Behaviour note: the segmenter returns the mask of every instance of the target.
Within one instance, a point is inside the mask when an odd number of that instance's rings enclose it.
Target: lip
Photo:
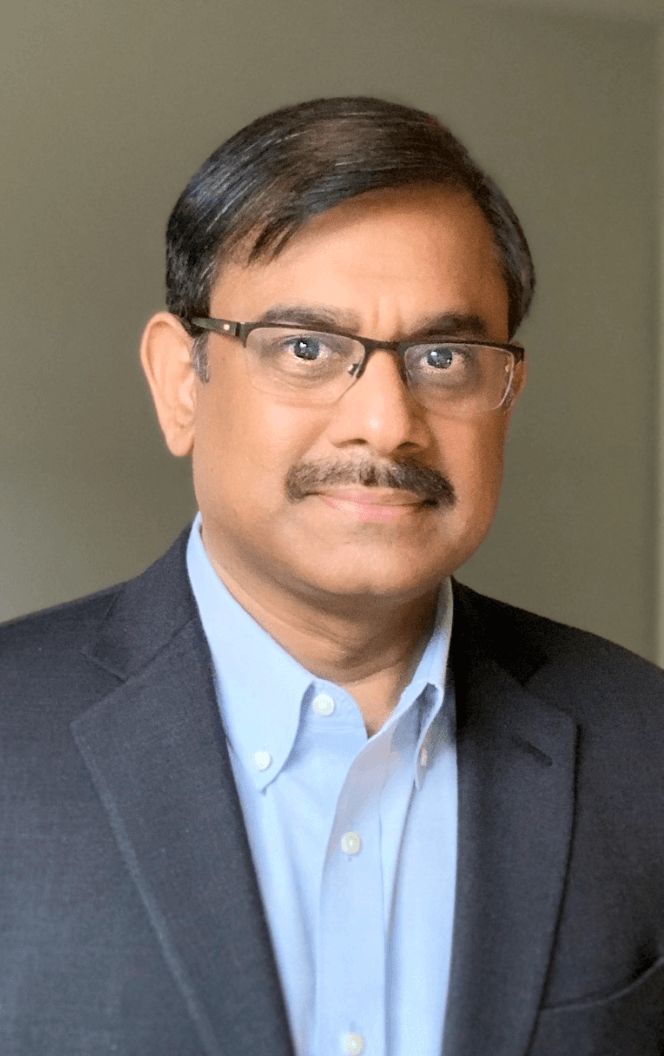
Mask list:
[[[423,507],[426,503],[411,492],[388,489],[360,487],[361,488],[341,488],[318,493],[318,497],[327,505],[342,512],[349,514],[362,521],[377,522],[389,521],[413,512]]]

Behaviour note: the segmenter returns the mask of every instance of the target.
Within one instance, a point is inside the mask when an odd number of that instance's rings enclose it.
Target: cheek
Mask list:
[[[257,517],[262,512],[278,509],[283,502],[285,477],[291,467],[310,453],[327,422],[307,409],[281,404],[253,387],[222,385],[219,378],[218,385],[203,394],[198,404],[193,462],[198,494],[200,490],[212,491],[237,512],[253,510]]]
[[[486,507],[487,514],[491,513],[496,504],[502,479],[504,446],[506,430],[506,424],[502,417],[494,416],[486,419],[457,423],[440,442],[446,468],[456,491],[459,505],[469,513],[475,508]]]

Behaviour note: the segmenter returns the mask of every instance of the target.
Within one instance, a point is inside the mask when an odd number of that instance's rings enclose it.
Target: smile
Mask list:
[[[424,501],[411,493],[392,489],[386,489],[361,487],[359,488],[337,489],[329,493],[318,493],[318,497],[327,505],[361,521],[374,522],[386,522],[417,511],[434,503]]]

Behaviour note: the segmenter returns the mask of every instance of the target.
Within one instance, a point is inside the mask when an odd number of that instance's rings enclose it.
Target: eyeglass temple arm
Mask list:
[[[212,319],[204,317],[194,317],[190,319],[190,323],[201,329],[216,332],[225,335],[236,337],[242,337],[243,324],[227,320],[219,319]]]

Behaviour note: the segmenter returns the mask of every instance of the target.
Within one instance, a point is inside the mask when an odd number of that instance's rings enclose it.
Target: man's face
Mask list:
[[[362,375],[335,404],[304,407],[258,390],[248,380],[241,343],[213,333],[209,339],[210,382],[196,384],[192,436],[195,491],[203,519],[203,538],[213,562],[252,594],[262,588],[326,602],[411,600],[430,591],[474,552],[488,531],[498,499],[509,410],[503,409],[467,420],[446,417],[419,406],[403,384],[394,355],[377,349]],[[281,322],[292,321],[292,308],[309,311],[328,326],[391,342],[421,335],[475,337],[507,342],[508,298],[489,228],[478,207],[467,196],[441,188],[371,192],[334,208],[308,224],[274,261],[246,266],[234,262],[223,269],[211,296],[210,316],[247,322],[259,320],[279,306]],[[409,491],[327,482],[324,472],[311,492],[295,496],[286,483],[303,462],[318,467],[376,464],[380,468],[406,463],[438,472],[450,485],[453,496],[433,503]]]

